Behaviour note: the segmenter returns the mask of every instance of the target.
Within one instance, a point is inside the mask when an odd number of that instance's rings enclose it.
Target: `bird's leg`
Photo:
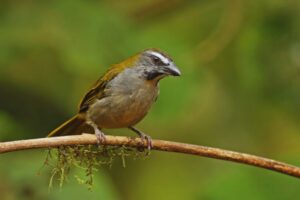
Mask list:
[[[89,124],[94,130],[94,134],[96,135],[97,139],[97,141],[98,145],[99,145],[105,142],[105,135],[94,122],[90,121],[88,121],[87,124]]]
[[[142,140],[146,140],[147,142],[147,146],[148,150],[151,150],[152,146],[153,148],[152,138],[149,136],[145,134],[139,130],[132,126],[128,127],[128,128],[138,134]]]

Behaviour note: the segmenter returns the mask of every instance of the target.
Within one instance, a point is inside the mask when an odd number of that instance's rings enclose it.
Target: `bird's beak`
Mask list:
[[[163,69],[165,74],[173,76],[180,76],[181,74],[180,70],[178,68],[174,63],[170,63],[169,65],[164,67],[164,69]]]

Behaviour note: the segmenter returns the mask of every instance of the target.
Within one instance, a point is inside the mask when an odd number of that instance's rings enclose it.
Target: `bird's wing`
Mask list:
[[[91,105],[96,101],[94,100],[100,99],[106,97],[105,90],[107,83],[109,82],[124,70],[129,67],[133,67],[139,56],[138,57],[138,54],[133,56],[118,64],[116,64],[110,67],[106,73],[98,80],[84,97],[81,102],[79,108],[79,112],[85,112],[89,107]]]
[[[95,100],[101,98],[103,92],[102,91],[103,89],[101,87],[101,79],[94,84],[94,85],[85,95],[81,101],[79,107],[79,112],[85,112],[94,101],[95,103]]]
[[[113,66],[98,80],[86,94],[82,100],[79,106],[79,112],[85,112],[89,107],[91,105],[98,99],[102,99],[102,98],[106,97],[105,90],[107,83],[117,76],[119,73],[125,69],[125,66],[123,65],[118,64]]]

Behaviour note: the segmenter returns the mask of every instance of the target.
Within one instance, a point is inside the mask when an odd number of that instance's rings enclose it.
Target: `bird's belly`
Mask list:
[[[88,117],[101,128],[121,128],[128,127],[134,125],[140,121],[147,113],[157,96],[158,92],[159,91],[151,89],[153,90],[139,90],[132,93],[114,93],[110,96],[108,96],[99,100],[94,104],[92,106],[88,113]]]

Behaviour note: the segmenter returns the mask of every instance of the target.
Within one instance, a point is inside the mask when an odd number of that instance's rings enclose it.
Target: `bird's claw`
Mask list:
[[[146,140],[147,145],[147,149],[150,151],[153,147],[153,144],[152,139],[149,135],[143,134],[141,134],[140,137],[142,141],[144,143],[143,141]]]
[[[153,147],[153,145],[152,138],[149,136],[140,131],[134,127],[132,126],[128,127],[128,128],[133,131],[139,135],[142,141],[142,145],[144,144],[144,140],[146,140],[147,146],[148,151],[150,152],[150,151]]]
[[[99,145],[104,144],[106,140],[105,135],[102,131],[98,130],[97,131],[96,129],[95,134],[97,138],[97,144]]]

